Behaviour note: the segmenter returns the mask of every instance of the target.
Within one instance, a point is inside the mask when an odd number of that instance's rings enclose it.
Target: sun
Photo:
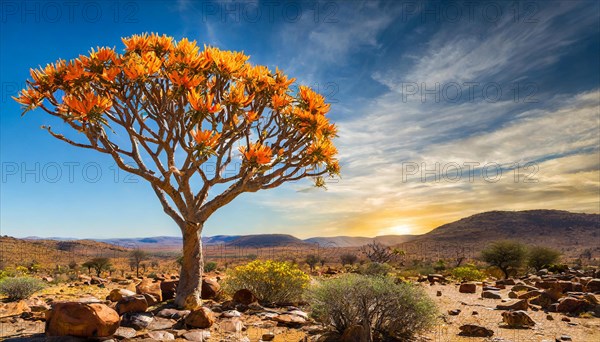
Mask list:
[[[412,228],[410,225],[404,224],[399,224],[401,225],[396,225],[388,228],[384,230],[388,233],[386,234],[401,235],[408,235],[412,234]]]

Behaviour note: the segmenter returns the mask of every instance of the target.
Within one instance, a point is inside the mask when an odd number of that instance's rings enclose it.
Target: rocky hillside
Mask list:
[[[494,211],[481,213],[446,224],[418,237],[403,245],[408,246],[428,245],[432,246],[452,245],[473,247],[477,250],[492,241],[504,239],[517,240],[530,245],[542,245],[560,249],[567,254],[574,256],[586,249],[591,249],[600,254],[600,215],[594,214],[573,213],[568,211],[548,210],[529,210],[527,211]]]
[[[393,245],[410,241],[418,236],[412,235],[387,235],[385,236],[378,236],[373,238],[365,237],[340,236],[328,237],[316,237],[305,239],[304,241],[318,244],[324,247],[359,247],[373,242],[377,242],[386,245]]]
[[[72,261],[79,262],[87,260],[94,257],[110,257],[112,258],[125,256],[129,250],[121,246],[90,240],[68,240],[32,239],[20,239],[4,236],[0,238],[0,259],[5,266],[26,266],[31,263],[35,263],[46,266],[49,265],[67,265]]]

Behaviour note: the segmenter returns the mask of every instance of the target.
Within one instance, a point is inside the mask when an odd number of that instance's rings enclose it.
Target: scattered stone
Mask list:
[[[449,315],[454,316],[459,315],[461,311],[460,309],[452,309],[454,310],[449,310],[448,313]]]
[[[205,307],[201,307],[192,311],[186,316],[185,321],[186,325],[197,328],[203,329],[208,328],[214,324],[215,320],[214,315],[211,310]]]
[[[503,304],[498,304],[496,308],[500,310],[522,310],[526,311],[528,308],[528,302],[525,298],[521,300],[512,300]]]
[[[150,295],[155,298],[156,302],[162,302],[162,294],[160,281],[154,283],[152,278],[144,278],[136,287],[136,294],[146,294]],[[149,303],[152,302],[146,298],[149,305],[154,305]]]
[[[436,296],[441,297],[442,296],[442,292],[438,290],[436,293]]]
[[[159,303],[159,300],[154,296],[150,294],[146,293],[142,294],[145,298],[149,306],[152,306]]]
[[[493,330],[485,328],[485,327],[477,325],[471,324],[466,324],[459,327],[459,329],[462,331],[458,334],[461,336],[472,337],[490,337],[494,334]]]
[[[516,284],[518,285],[514,285],[511,290],[516,292],[525,291],[530,292],[528,291],[533,291],[538,290],[536,287],[522,284]]]
[[[51,311],[50,309],[46,314],[46,334],[49,336],[64,336],[68,335],[82,337],[107,337],[113,335],[119,326],[119,316],[116,311],[103,304],[95,303],[65,302],[53,304]]]
[[[174,335],[168,332],[164,331],[152,331],[148,333],[147,334],[148,337],[154,340],[160,341],[164,341],[175,340],[175,339]]]
[[[136,330],[140,330],[145,329],[151,324],[154,319],[152,313],[127,313],[122,316],[121,326],[130,327]]]
[[[521,328],[533,326],[536,324],[525,311],[519,310],[517,311],[502,312],[503,321],[510,327],[513,328]]]
[[[459,288],[459,292],[462,293],[476,293],[477,286],[473,283],[462,283]]]
[[[23,300],[21,300],[16,302],[0,303],[0,318],[20,315],[24,312],[31,312],[31,310],[27,303]]]
[[[472,311],[472,315],[477,315],[480,314],[476,311]]]
[[[588,292],[596,293],[600,292],[600,279],[592,279],[588,281],[586,285],[586,288]]]
[[[306,319],[303,317],[298,315],[290,314],[282,314],[277,316],[273,317],[273,320],[284,325],[291,326],[297,326],[306,323]]]
[[[505,279],[499,280],[496,281],[496,285],[515,285],[516,283],[514,279],[510,278],[509,279]]]
[[[175,296],[177,288],[179,282],[176,280],[165,280],[160,283],[161,292],[162,296],[162,299],[165,300],[173,299]]]
[[[204,342],[208,339],[210,338],[210,331],[206,330],[190,330],[182,335],[184,339],[191,341]]]
[[[586,301],[571,297],[566,297],[559,300],[557,308],[558,312],[570,313],[574,313],[582,311],[588,306]]]
[[[267,342],[265,341],[270,341],[274,340],[275,336],[274,334],[269,332],[262,335],[261,340]]]
[[[186,316],[190,313],[190,310],[182,310],[172,309],[166,308],[168,309],[163,309],[157,313],[157,316],[167,318],[178,319],[182,318]]]
[[[118,302],[119,301],[125,297],[127,297],[135,295],[136,293],[132,291],[124,289],[113,289],[110,293],[106,298],[106,299],[114,302]]]
[[[170,329],[175,325],[177,321],[174,320],[161,317],[154,317],[153,321],[150,324],[147,329],[150,330],[163,330]]]
[[[546,319],[551,321],[554,320],[553,316],[551,314],[547,314],[546,317]]]
[[[483,291],[494,291],[496,292],[501,290],[500,288],[492,286],[483,286]]]
[[[145,312],[148,307],[148,303],[146,299],[143,295],[133,295],[126,297],[122,298],[116,305],[116,311],[121,315],[131,312],[131,313],[136,312]]]
[[[241,289],[237,291],[236,291],[233,296],[233,301],[237,303],[245,304],[246,305],[250,305],[250,304],[258,301],[258,299],[250,290],[246,289]]]
[[[216,297],[219,292],[221,288],[219,283],[216,281],[211,279],[203,278],[202,280],[202,284],[201,295],[202,299],[212,299]]]
[[[235,310],[230,310],[222,313],[222,317],[230,318],[235,317],[241,317],[241,313],[239,311]]]
[[[508,297],[512,299],[516,299],[518,298],[518,294],[517,293],[513,291],[509,291],[508,293]]]
[[[517,297],[520,299],[530,299],[541,295],[543,293],[539,290],[533,290],[522,294]]]
[[[239,318],[234,318],[230,319],[224,320],[218,323],[221,330],[228,332],[239,332],[243,330],[244,329],[244,325],[243,324]]]
[[[483,291],[482,294],[482,298],[495,299],[500,299],[502,298],[500,294],[498,292],[494,291]]]
[[[561,321],[566,322],[571,322],[571,320],[567,317],[563,317],[562,316]]]
[[[567,335],[561,335],[560,337],[555,340],[558,341],[572,341],[572,340],[571,336]]]
[[[441,283],[446,281],[445,277],[443,275],[439,274],[430,274],[427,276],[427,280],[431,283],[435,283],[436,282]]]
[[[136,336],[136,330],[132,328],[128,327],[118,327],[115,333],[114,332],[114,337],[126,339],[128,338],[132,338]]]

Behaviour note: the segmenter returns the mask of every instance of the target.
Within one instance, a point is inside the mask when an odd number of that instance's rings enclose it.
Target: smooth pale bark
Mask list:
[[[190,310],[195,309],[201,306],[201,291],[203,267],[204,261],[203,262],[201,235],[202,229],[202,225],[196,225],[188,224],[182,229],[183,235],[183,261],[180,273],[180,277],[175,299],[175,303],[178,307]]]

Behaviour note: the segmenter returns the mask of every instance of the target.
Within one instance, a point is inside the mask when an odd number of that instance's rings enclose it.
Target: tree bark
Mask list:
[[[183,259],[178,287],[176,292],[175,303],[178,307],[185,309],[192,310],[201,306],[201,290],[202,284],[203,260],[201,238],[202,226],[198,224],[187,224],[182,228],[183,236]]]

